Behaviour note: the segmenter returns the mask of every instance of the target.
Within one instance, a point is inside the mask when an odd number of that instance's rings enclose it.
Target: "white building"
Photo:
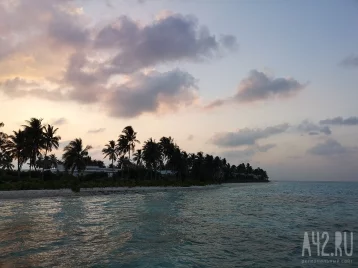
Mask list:
[[[116,173],[119,171],[121,171],[121,169],[115,168],[103,168],[96,166],[86,166],[85,170],[80,172],[82,175],[86,175],[96,173],[107,173],[108,178],[109,177],[112,177],[114,173]],[[52,168],[49,170],[53,173],[61,172],[65,172],[65,168],[62,164],[58,164],[57,168]],[[73,173],[73,175],[77,177],[79,174],[77,169],[75,169]]]
[[[178,172],[171,170],[160,170],[158,171],[161,175],[165,176],[169,176],[174,175]]]

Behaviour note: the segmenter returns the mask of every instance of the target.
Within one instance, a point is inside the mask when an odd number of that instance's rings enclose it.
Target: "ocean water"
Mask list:
[[[276,267],[358,267],[358,183],[314,182],[274,182],[266,184],[231,184],[197,190],[173,190],[142,193],[134,193],[94,196],[8,200],[0,200],[0,267]],[[302,256],[304,231],[311,233],[313,231],[328,232],[330,236],[325,251],[334,253],[334,232],[341,231],[354,232],[353,256],[333,257],[318,256],[312,244],[312,257]],[[322,263],[339,259],[339,263]],[[305,263],[308,260],[321,263]]]

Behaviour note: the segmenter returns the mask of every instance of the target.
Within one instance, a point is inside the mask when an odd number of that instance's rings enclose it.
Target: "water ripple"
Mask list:
[[[331,232],[347,230],[358,231],[357,222],[358,184],[332,183],[272,183],[262,184],[228,185],[216,188],[198,191],[171,191],[95,196],[0,201],[0,267],[301,267],[301,254],[304,231],[326,231]],[[352,256],[353,265],[358,262],[357,257]]]

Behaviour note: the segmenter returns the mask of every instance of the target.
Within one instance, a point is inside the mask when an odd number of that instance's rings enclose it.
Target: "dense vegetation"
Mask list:
[[[94,160],[89,156],[90,146],[85,146],[80,138],[73,139],[64,149],[61,161],[57,158],[53,151],[58,149],[61,137],[57,135],[58,129],[50,125],[44,125],[42,119],[32,118],[18,130],[9,135],[0,131],[0,190],[23,189],[51,189],[70,188],[77,190],[82,187],[136,186],[179,186],[202,185],[229,182],[268,182],[267,172],[259,168],[253,169],[250,164],[231,165],[223,158],[207,154],[205,155],[201,152],[188,154],[177,145],[171,137],[163,137],[157,142],[151,138],[145,141],[141,149],[135,149],[141,143],[136,139],[137,134],[131,126],[125,127],[117,140],[110,140],[102,150],[104,157],[110,161],[109,168],[113,169],[114,176],[109,179],[107,173],[100,173],[81,175],[88,165],[102,167],[106,167],[102,160]],[[55,168],[60,164],[65,167],[65,172],[54,174],[47,169]],[[29,166],[29,170],[25,172],[21,169],[26,162]],[[0,127],[5,126],[1,122]],[[72,175],[81,174],[77,177]],[[164,174],[164,170],[169,172]]]

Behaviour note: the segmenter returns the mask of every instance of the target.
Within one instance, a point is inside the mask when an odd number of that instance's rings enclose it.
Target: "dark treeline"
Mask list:
[[[109,179],[106,173],[101,173],[82,175],[87,166],[96,166],[104,168],[104,161],[92,159],[89,155],[89,151],[93,148],[89,145],[85,146],[80,138],[73,139],[63,150],[62,158],[58,160],[53,151],[58,149],[61,138],[57,133],[59,129],[49,125],[44,125],[41,119],[31,118],[20,129],[9,134],[0,131],[0,189],[25,188],[57,188],[66,187],[76,181],[80,187],[111,186],[158,185],[174,185],[183,186],[230,182],[268,182],[267,172],[259,168],[253,169],[249,163],[236,165],[229,164],[226,159],[200,152],[196,153],[187,153],[178,146],[171,137],[163,137],[157,142],[151,138],[145,141],[139,150],[140,142],[136,139],[137,134],[131,126],[125,127],[117,139],[109,141],[102,150],[104,157],[110,161],[108,168],[113,169],[113,176]],[[58,167],[58,165],[63,165],[65,172],[58,174],[53,174],[49,169]],[[26,162],[29,166],[29,170],[25,172],[21,169]],[[31,187],[27,183],[36,181],[35,186]],[[18,185],[15,187],[8,186],[12,183]],[[77,179],[73,174],[80,174]],[[5,126],[1,122],[0,127]],[[56,181],[51,183],[47,181]],[[3,184],[7,184],[6,188]]]

